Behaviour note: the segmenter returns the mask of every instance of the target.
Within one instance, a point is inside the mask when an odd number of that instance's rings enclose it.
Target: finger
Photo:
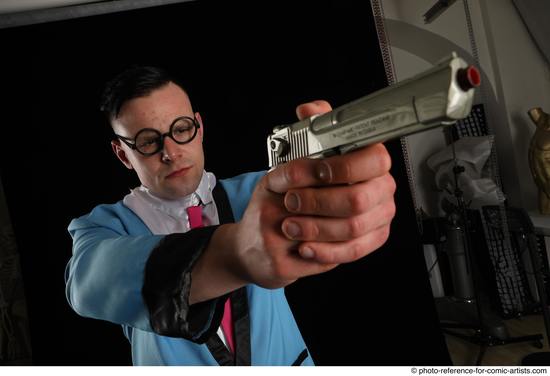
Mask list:
[[[384,225],[362,237],[346,242],[303,242],[298,249],[299,254],[305,259],[312,260],[319,263],[331,265],[351,262],[359,259],[369,254],[382,246],[387,240],[389,236],[390,226]]]
[[[282,235],[276,235],[280,240],[279,244],[276,248],[272,248],[272,254],[274,257],[270,259],[269,265],[274,276],[274,284],[264,284],[263,287],[274,288],[280,287],[286,285],[299,278],[325,272],[337,266],[336,264],[319,263],[312,259],[304,259],[298,252],[298,247],[300,242],[294,241],[290,241]]]
[[[395,202],[392,200],[378,205],[366,213],[349,218],[330,218],[301,216],[288,218],[283,221],[282,226],[282,231],[289,240],[302,241],[331,242],[339,242],[352,240],[364,236],[380,227],[390,224],[395,214]]]
[[[364,182],[348,185],[344,185],[315,188],[290,189],[285,195],[284,200],[284,205],[288,211],[295,214],[320,216],[339,217],[347,217],[362,214],[383,202],[392,200],[396,187],[395,179],[388,173],[384,175]]]
[[[376,144],[353,151],[347,154],[334,156],[320,160],[303,158],[282,164],[267,174],[267,188],[273,192],[284,193],[291,189],[307,187],[340,184],[350,184],[368,180],[386,174],[391,167],[391,159],[388,152],[383,144]]]
[[[331,172],[326,174],[326,183],[333,184],[339,184],[354,183],[371,179],[388,173],[391,167],[391,158],[386,148],[382,143],[372,145],[356,150],[347,154],[327,158],[323,160],[328,166],[327,170]]]
[[[317,114],[322,114],[331,111],[332,109],[331,105],[327,101],[321,100],[316,100],[311,102],[302,104],[296,107],[296,114],[299,120],[302,120]]]
[[[296,279],[309,276],[327,272],[339,265],[337,264],[318,263],[315,259],[302,257],[296,250],[291,255],[293,262],[289,269],[287,269],[292,276]]]

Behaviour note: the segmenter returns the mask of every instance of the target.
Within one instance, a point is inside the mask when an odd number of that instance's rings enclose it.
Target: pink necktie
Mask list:
[[[203,227],[202,214],[202,207],[200,206],[191,206],[186,209],[188,216],[190,228],[192,229],[200,227]]]
[[[228,346],[230,351],[234,353],[233,329],[232,320],[232,315],[231,308],[230,299],[227,299],[224,306],[224,313],[221,324]],[[188,215],[190,228],[193,229],[199,227],[203,227],[202,214],[202,206],[191,206],[186,209]]]

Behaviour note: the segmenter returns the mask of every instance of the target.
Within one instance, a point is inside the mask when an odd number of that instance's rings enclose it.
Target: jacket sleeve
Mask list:
[[[222,320],[224,304],[228,295],[189,306],[189,295],[191,287],[191,273],[193,266],[208,244],[217,226],[201,227],[188,232],[168,235],[162,239],[152,252],[146,264],[145,275],[142,293],[150,314],[150,322],[154,331],[159,334],[172,337],[182,337],[198,343],[204,343],[216,332]],[[187,250],[181,253],[182,246]]]
[[[66,268],[65,274],[67,299],[74,310],[82,316],[104,320],[148,331],[158,331],[162,334],[198,341],[216,330],[221,320],[223,305],[216,300],[189,307],[188,300],[190,284],[190,272],[194,263],[204,248],[211,236],[206,230],[200,234],[177,234],[165,236],[151,234],[141,222],[142,231],[128,231],[131,226],[117,207],[103,206],[95,209],[89,215],[73,220],[68,228],[73,240],[73,254]],[[171,323],[170,328],[177,327],[178,331],[167,332],[165,323]],[[135,233],[147,234],[135,236]]]

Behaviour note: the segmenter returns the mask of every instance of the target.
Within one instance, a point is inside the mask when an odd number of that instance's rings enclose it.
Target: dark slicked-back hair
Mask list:
[[[165,70],[161,68],[149,66],[132,66],[119,74],[106,84],[100,100],[100,109],[106,116],[109,122],[117,118],[124,103],[132,99],[146,96],[155,90],[171,82],[175,83],[185,91],[181,84]]]

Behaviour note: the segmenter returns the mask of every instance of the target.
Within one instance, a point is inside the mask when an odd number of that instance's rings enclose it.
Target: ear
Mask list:
[[[196,112],[195,114],[195,118],[196,118],[200,125],[199,129],[198,130],[198,134],[202,142],[203,137],[204,127],[203,123],[202,118],[199,112]]]
[[[111,143],[112,149],[115,154],[120,161],[129,169],[133,169],[133,167],[126,155],[126,153],[122,148],[120,140],[112,140]]]

